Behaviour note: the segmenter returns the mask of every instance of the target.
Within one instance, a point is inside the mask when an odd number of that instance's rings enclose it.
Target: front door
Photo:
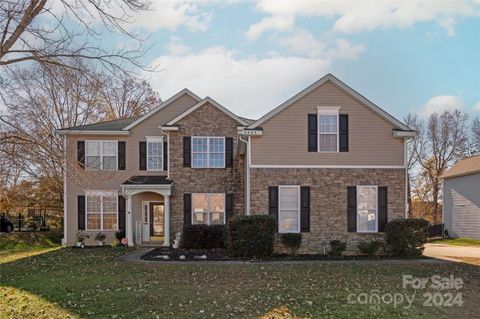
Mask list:
[[[153,240],[163,240],[164,232],[164,205],[161,203],[157,203],[153,202],[151,203],[150,204],[150,239]]]

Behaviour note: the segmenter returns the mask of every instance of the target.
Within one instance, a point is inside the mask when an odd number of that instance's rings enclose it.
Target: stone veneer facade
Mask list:
[[[323,168],[300,169],[294,168],[251,168],[251,214],[268,214],[268,187],[282,185],[310,186],[310,233],[302,233],[302,243],[299,253],[323,253],[324,247],[328,252],[330,240],[338,240],[347,242],[347,253],[357,250],[357,244],[361,241],[376,239],[383,240],[384,233],[374,233],[370,234],[347,232],[347,186],[368,185],[386,186],[388,194],[388,220],[405,217],[405,186],[406,178],[404,169],[345,169]],[[284,250],[277,237],[276,250]]]
[[[191,113],[176,123],[179,128],[178,132],[171,132],[169,137],[170,145],[170,177],[173,181],[170,212],[170,232],[172,239],[176,232],[182,231],[184,222],[183,193],[234,193],[234,214],[244,214],[244,156],[238,154],[237,126],[242,125],[212,105],[207,104]],[[218,136],[233,137],[233,144],[234,159],[232,168],[192,168],[183,166],[183,136]]]

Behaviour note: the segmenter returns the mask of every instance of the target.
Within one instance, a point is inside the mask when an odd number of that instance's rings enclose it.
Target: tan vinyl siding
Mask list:
[[[251,153],[253,165],[382,165],[395,166],[404,165],[404,144],[402,139],[393,139],[392,131],[395,127],[331,82],[327,82],[262,124],[263,135],[258,137],[252,137]],[[349,114],[349,152],[333,153],[321,153],[307,152],[307,114],[317,114],[317,106],[340,106],[339,114]]]
[[[133,128],[130,136],[108,135],[66,135],[67,140],[66,147],[67,173],[66,183],[67,222],[67,240],[71,245],[75,240],[78,226],[77,223],[77,195],[84,195],[85,190],[100,190],[117,191],[120,193],[122,183],[134,175],[167,175],[167,171],[155,171],[139,170],[139,141],[145,141],[147,136],[162,136],[159,126],[182,113],[190,107],[197,103],[193,98],[186,94]],[[77,160],[77,141],[91,140],[105,140],[126,141],[126,169],[121,171],[92,171],[80,169]],[[134,205],[138,205],[135,200]]]

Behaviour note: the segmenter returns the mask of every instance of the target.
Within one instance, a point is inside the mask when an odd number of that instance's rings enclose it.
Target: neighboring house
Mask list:
[[[443,216],[444,228],[449,237],[459,238],[457,237],[467,238],[480,239],[480,155],[460,160],[442,175],[443,181]]]
[[[65,243],[73,245],[79,230],[94,237],[99,231],[105,232],[109,241],[117,229],[125,228],[129,244],[156,243],[168,246],[176,232],[181,232],[185,224],[223,224],[235,215],[250,214],[271,214],[277,216],[279,233],[303,232],[302,252],[322,251],[330,240],[339,239],[353,247],[360,241],[381,237],[388,220],[406,217],[406,185],[405,140],[415,135],[409,128],[333,76],[328,74],[258,120],[254,121],[237,116],[209,97],[201,99],[186,88],[142,117],[75,127],[57,131],[65,136],[66,162],[65,193]]]

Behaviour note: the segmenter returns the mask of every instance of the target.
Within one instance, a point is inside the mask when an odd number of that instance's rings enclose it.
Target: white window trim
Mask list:
[[[298,185],[279,185],[278,188],[278,227],[278,233],[300,233],[301,225],[300,226],[301,220],[301,201],[300,186]],[[297,205],[298,209],[298,227],[297,231],[283,232],[280,231],[280,224],[282,207],[281,206],[281,201],[280,196],[281,192],[280,189],[283,188],[297,188],[298,194],[298,201]]]
[[[225,137],[219,136],[192,136],[191,139],[191,167],[194,168],[206,168],[221,169],[226,167],[225,154],[226,153],[225,146]],[[223,159],[224,157],[223,166],[221,167],[211,167],[210,164],[210,139],[212,138],[223,139]],[[207,166],[196,166],[194,165],[193,154],[194,154],[193,147],[193,143],[194,139],[200,139],[202,138],[206,138],[207,140],[207,153],[206,151],[207,157]],[[203,152],[194,152],[200,154],[206,154]]]
[[[118,140],[85,140],[85,168],[86,170],[95,171],[101,170],[108,171],[117,171],[118,169]],[[101,168],[97,169],[88,168],[87,163],[87,159],[88,155],[87,151],[88,149],[87,144],[90,142],[97,142],[101,143],[100,154],[100,167]],[[108,170],[103,168],[103,143],[105,142],[114,142],[116,143],[115,162],[115,169],[111,170],[110,169]]]
[[[148,137],[147,135],[146,140],[146,147],[147,145],[146,154],[146,170],[149,171],[164,171],[164,156],[163,141],[163,137]],[[161,148],[162,152],[161,159],[161,164],[160,169],[149,169],[148,162],[149,164],[149,143],[161,143]]]
[[[356,200],[357,204],[356,215],[356,229],[357,233],[377,233],[378,231],[378,185],[357,185],[356,188]],[[375,219],[376,223],[374,231],[366,231],[362,230],[362,231],[358,229],[359,221],[359,188],[361,188],[362,187],[375,187],[376,193],[376,195],[375,204],[376,202]]]
[[[193,193],[191,194],[192,198],[191,203],[192,203],[191,208],[191,217],[192,225],[202,225],[204,224],[194,224],[194,201],[193,199],[194,195],[207,195],[207,211],[208,221],[209,222],[204,225],[213,225],[211,223],[211,215],[212,213],[210,209],[211,200],[210,199],[211,195],[223,195],[224,197],[224,210],[223,214],[224,216],[222,225],[226,225],[226,193]]]
[[[339,106],[317,106],[317,140],[317,149],[319,153],[338,153],[339,151],[339,111],[341,107]],[[320,130],[320,116],[323,115],[335,115],[337,119],[337,129],[336,134],[337,146],[336,151],[321,151],[320,148],[320,135],[332,135],[335,133],[321,133]]]
[[[86,191],[85,194],[85,231],[118,231],[119,224],[118,199],[118,191]],[[117,198],[116,213],[117,226],[116,229],[104,229],[103,224],[103,196],[114,196]],[[97,214],[99,213],[88,213],[88,196],[101,196],[100,205],[100,229],[88,229],[88,214]],[[113,214],[109,212],[108,214]]]

